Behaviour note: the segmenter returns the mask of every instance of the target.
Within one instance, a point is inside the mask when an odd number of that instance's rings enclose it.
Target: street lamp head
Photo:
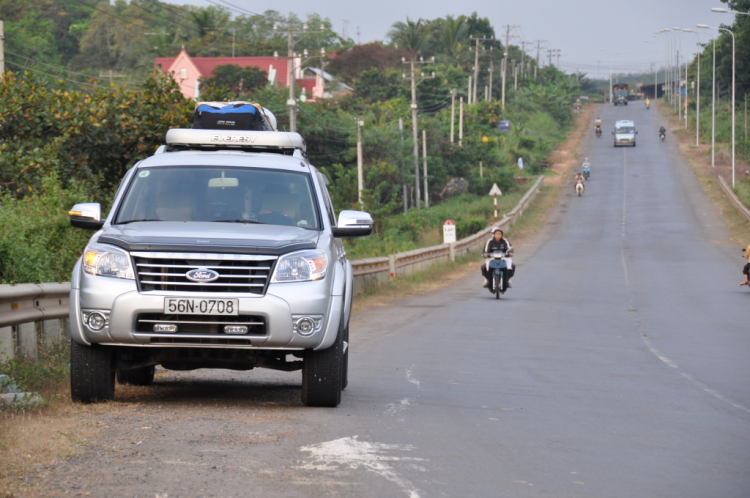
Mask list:
[[[710,26],[709,26],[705,24],[700,24],[696,25],[696,27],[704,29],[710,29]]]
[[[681,31],[688,32],[694,32],[693,30],[688,28],[685,28]]]
[[[712,8],[711,10],[712,12],[723,13],[729,13],[730,11],[724,8],[720,8],[718,7],[716,8]]]

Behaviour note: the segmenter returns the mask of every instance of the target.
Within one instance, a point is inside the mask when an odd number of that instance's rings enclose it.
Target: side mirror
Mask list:
[[[81,228],[91,230],[98,230],[103,227],[104,222],[101,218],[101,207],[99,203],[83,203],[74,205],[72,209],[69,212],[70,222],[73,227]]]
[[[635,134],[638,134],[638,131],[635,131]]]
[[[332,228],[333,236],[339,238],[346,238],[367,236],[371,234],[373,225],[373,220],[369,213],[359,211],[345,210],[340,212],[338,220],[337,226]]]
[[[612,131],[612,135],[615,135],[615,133],[616,132]]]

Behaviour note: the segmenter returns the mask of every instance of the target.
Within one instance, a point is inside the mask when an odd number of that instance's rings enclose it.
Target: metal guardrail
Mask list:
[[[0,285],[0,353],[12,358],[16,352],[36,357],[37,336],[40,331],[45,342],[58,342],[61,337],[60,319],[68,319],[70,283],[44,283],[36,284]],[[443,244],[387,256],[353,261],[354,291],[357,295],[390,279],[409,275],[426,269],[438,262],[455,259],[456,254],[469,253],[485,243],[491,227],[451,244]],[[540,176],[515,207],[496,224],[505,230],[521,215],[538,191],[544,177]],[[41,321],[43,326],[38,328],[35,323]]]
[[[750,221],[750,210],[748,210],[734,192],[728,185],[724,179],[720,174],[718,177],[721,185],[723,189],[739,213],[741,214]]]
[[[44,283],[37,284],[0,285],[0,327],[4,327],[43,320],[68,318],[68,308],[70,288],[70,283]]]

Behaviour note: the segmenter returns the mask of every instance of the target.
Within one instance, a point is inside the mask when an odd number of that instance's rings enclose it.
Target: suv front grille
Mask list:
[[[132,253],[136,271],[136,276],[140,291],[170,291],[226,293],[247,293],[264,295],[276,258],[271,256],[232,255],[231,259],[225,255],[157,253]],[[198,269],[208,269],[218,273],[218,278],[211,282],[197,282],[189,280],[186,273]]]

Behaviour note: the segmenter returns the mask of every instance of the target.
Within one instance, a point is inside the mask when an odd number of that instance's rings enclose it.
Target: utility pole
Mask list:
[[[450,135],[450,141],[452,145],[454,142],[455,114],[455,100],[457,92],[456,88],[450,90],[451,98],[451,112]]]
[[[429,61],[424,61],[420,56],[420,59],[407,61],[402,57],[402,63],[410,65],[411,99],[412,122],[413,134],[413,149],[415,176],[415,206],[419,209],[421,208],[420,197],[419,172],[419,153],[418,126],[417,119],[418,108],[416,94],[416,88],[418,84],[427,79],[435,77],[434,71],[430,76],[424,76],[420,71],[419,78],[417,82],[416,64],[425,64],[434,62],[434,57]],[[406,75],[403,75],[405,80]]]
[[[477,99],[476,100],[479,71],[479,41],[485,41],[494,40],[494,37],[471,37],[470,35],[470,40],[475,41],[475,61],[474,68],[473,91],[472,90],[473,100],[468,103],[476,103]]]
[[[404,213],[408,213],[408,187],[405,181],[402,186],[403,205]],[[403,133],[404,128],[403,123],[403,118],[399,118],[399,123],[400,137],[402,144],[404,140]]]
[[[458,141],[459,146],[462,146],[463,132],[463,97],[460,97],[459,100],[459,143]]]
[[[523,41],[521,43],[522,46],[521,51],[521,60],[520,64],[521,68],[521,75],[523,78],[524,74],[524,68],[525,46],[527,42]]]
[[[358,201],[360,209],[364,210],[364,207],[362,199],[362,195],[364,184],[362,148],[362,127],[365,122],[358,117],[356,118],[357,132],[357,163],[358,185]]]
[[[541,43],[546,41],[542,40],[537,40],[536,65],[534,69],[534,79],[538,78],[537,77],[537,73],[540,63],[540,53]]]
[[[4,26],[3,21],[0,21],[0,79],[2,79],[5,72],[4,49]]]
[[[560,59],[561,49],[556,49],[557,61],[557,68],[560,69]]]
[[[422,150],[423,162],[423,172],[424,194],[424,199],[425,207],[428,208],[429,206],[428,184],[427,165],[427,152],[426,135],[426,131],[424,128],[422,131],[422,144],[423,152]]]
[[[519,26],[506,25],[505,28],[506,28],[505,43],[503,49],[503,60],[504,62],[501,73],[502,79],[501,106],[502,109],[504,109],[506,100],[506,91],[505,93],[507,74],[507,64],[509,44],[510,34],[510,30]]]
[[[494,67],[494,60],[490,58],[490,68],[488,69],[489,75],[489,84],[488,101],[492,101],[493,100],[492,95],[493,75]]]
[[[297,110],[297,103],[295,97],[295,63],[296,55],[294,51],[295,44],[309,34],[323,33],[322,24],[320,30],[308,30],[306,22],[303,24],[301,29],[296,29],[291,22],[287,24],[287,43],[288,47],[287,64],[287,82],[289,90],[289,97],[287,101],[287,105],[290,113],[289,122],[289,127],[291,132],[297,132],[296,116]],[[274,23],[274,31],[278,30],[278,25]],[[294,34],[303,35],[295,39]]]
[[[553,50],[552,49],[548,49],[547,51],[548,55],[548,67],[553,65],[552,64],[551,59]]]

